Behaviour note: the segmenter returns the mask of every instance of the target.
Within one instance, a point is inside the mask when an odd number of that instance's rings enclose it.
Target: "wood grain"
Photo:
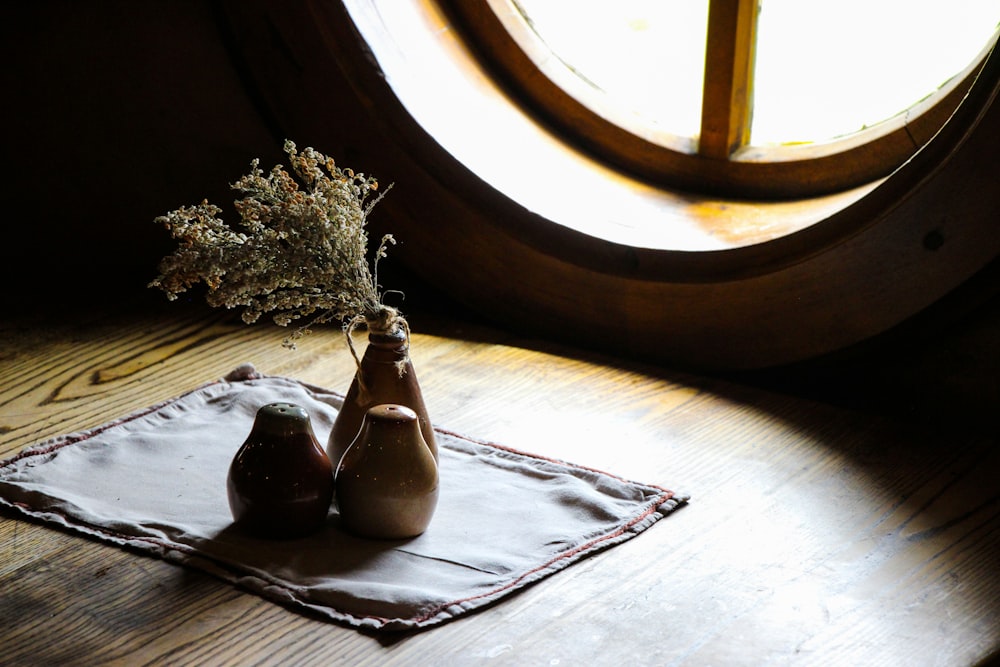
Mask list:
[[[419,313],[413,316],[413,361],[433,420],[452,430],[692,493],[691,503],[636,539],[596,555],[488,609],[422,633],[376,637],[288,610],[203,574],[5,514],[0,515],[0,639],[4,664],[495,665],[973,665],[1000,648],[1000,454],[995,435],[942,420],[931,425],[805,399],[541,343],[470,323]],[[286,331],[270,325],[245,326],[231,315],[184,304],[139,305],[106,310],[60,324],[41,319],[7,322],[0,329],[0,456],[6,457],[41,439],[92,426],[200,385],[249,360],[263,372],[288,375],[344,391],[354,367],[338,328],[317,330],[293,352],[279,346]]]

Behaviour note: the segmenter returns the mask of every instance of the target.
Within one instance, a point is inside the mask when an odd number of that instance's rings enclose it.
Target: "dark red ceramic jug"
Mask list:
[[[258,536],[273,538],[288,538],[302,536],[318,530],[325,524],[332,500],[334,488],[332,464],[313,432],[309,415],[302,407],[289,403],[271,403],[258,409],[251,432],[232,460],[227,481],[229,503],[236,526]]]

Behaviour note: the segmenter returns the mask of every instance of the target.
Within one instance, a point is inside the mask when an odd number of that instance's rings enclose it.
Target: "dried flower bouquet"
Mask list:
[[[231,227],[218,217],[221,209],[205,200],[198,205],[180,208],[154,220],[167,228],[179,245],[174,252],[160,260],[158,276],[148,286],[160,288],[170,300],[201,282],[207,287],[206,300],[212,307],[243,308],[242,319],[249,325],[268,312],[281,327],[301,318],[311,318],[284,340],[291,349],[311,325],[337,321],[343,324],[350,345],[352,329],[365,322],[372,331],[391,332],[407,324],[397,310],[384,304],[377,277],[378,261],[386,255],[387,246],[395,242],[391,235],[384,236],[373,257],[373,270],[367,260],[367,216],[385,192],[368,201],[379,188],[376,179],[338,167],[333,159],[309,147],[299,152],[293,142],[286,140],[284,145],[294,176],[278,165],[265,175],[254,158],[250,172],[230,186],[244,196],[234,203],[241,220],[238,228]]]

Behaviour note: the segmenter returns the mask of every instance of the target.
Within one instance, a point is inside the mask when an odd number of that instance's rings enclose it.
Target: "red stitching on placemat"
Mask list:
[[[418,623],[428,620],[450,606],[479,599],[497,594],[515,587],[531,575],[546,569],[556,562],[572,557],[600,543],[621,535],[634,525],[657,511],[662,504],[674,497],[675,493],[665,489],[665,493],[657,498],[657,502],[641,514],[635,517],[617,530],[590,541],[557,556],[539,566],[529,570],[507,584],[486,592],[477,595],[459,599],[439,605],[423,616],[413,617],[412,620]]]
[[[25,458],[45,455],[69,446],[92,438],[112,428],[129,422],[157,411],[190,395],[221,382],[221,379],[206,383],[194,389],[122,417],[77,434],[64,435],[63,440],[44,446],[26,448],[11,458],[0,461],[0,468],[5,468]]]
[[[446,429],[434,426],[434,430],[443,434],[469,442],[477,445],[489,447],[528,458],[595,473],[633,485],[637,485],[662,491],[671,495],[667,499],[673,496],[675,492],[658,485],[634,481],[606,471],[556,458],[543,456],[490,441],[478,439]]]

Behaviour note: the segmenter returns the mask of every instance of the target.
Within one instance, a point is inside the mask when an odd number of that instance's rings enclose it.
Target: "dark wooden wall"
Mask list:
[[[191,0],[114,0],[91,2],[42,0],[5,3],[0,11],[0,90],[4,90],[2,151],[5,237],[0,249],[6,302],[41,308],[57,299],[92,299],[142,291],[171,242],[153,218],[171,209],[206,198],[224,204],[232,201],[227,184],[246,171],[251,157],[258,156],[271,163],[281,161],[280,143],[269,131],[247,95],[229,57],[210,2]]]

